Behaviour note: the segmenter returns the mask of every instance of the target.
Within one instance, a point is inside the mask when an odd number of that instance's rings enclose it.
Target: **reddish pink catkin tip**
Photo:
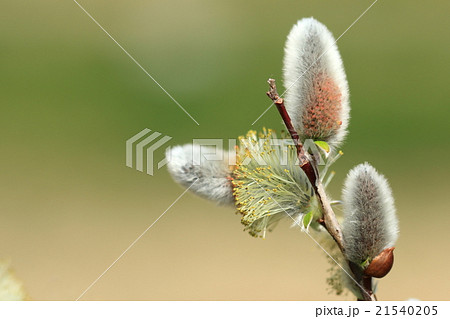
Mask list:
[[[313,90],[310,95],[309,99],[310,103],[305,108],[303,115],[303,134],[309,138],[323,140],[335,135],[340,128],[342,121],[340,117],[341,113],[341,94],[339,88],[332,79],[321,74],[318,74],[313,83]]]
[[[384,249],[379,255],[378,255],[373,259],[369,266],[365,269],[364,273],[365,275],[377,278],[381,278],[388,274],[391,269],[393,265],[394,259],[393,250],[396,248],[394,247]]]

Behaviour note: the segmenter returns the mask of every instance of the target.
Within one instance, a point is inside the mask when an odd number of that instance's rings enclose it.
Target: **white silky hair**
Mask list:
[[[357,166],[350,171],[345,182],[343,193],[343,208],[344,212],[343,231],[346,253],[349,260],[359,264],[369,258],[373,259],[383,250],[390,247],[393,247],[398,237],[398,221],[395,210],[394,201],[390,187],[384,176],[380,174],[368,162]]]
[[[314,97],[314,82],[315,77],[322,74],[332,79],[341,95],[340,120],[342,123],[334,136],[330,137],[327,141],[331,146],[336,147],[343,141],[347,133],[350,107],[349,104],[349,94],[348,85],[341,57],[332,34],[324,25],[313,18],[305,18],[300,20],[294,25],[289,34],[285,46],[284,67],[285,105],[294,126],[301,136],[302,135],[303,125],[303,116],[306,106],[309,105]]]
[[[216,150],[212,147],[201,146],[196,144],[187,144],[182,146],[177,146],[170,148],[166,151],[166,157],[168,161],[168,169],[174,180],[178,183],[186,187],[190,187],[190,191],[198,195],[207,199],[212,200],[220,204],[233,204],[234,202],[232,186],[230,181],[231,169],[229,162],[229,156],[235,156],[223,150],[223,158],[220,160],[207,160],[204,156],[200,157],[203,154],[215,154]]]

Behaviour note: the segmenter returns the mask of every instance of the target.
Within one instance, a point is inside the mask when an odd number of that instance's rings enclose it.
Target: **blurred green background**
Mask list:
[[[163,168],[150,176],[125,166],[125,141],[146,127],[172,137],[170,145],[188,143],[194,138],[235,138],[251,129],[282,128],[276,109],[271,109],[252,127],[253,122],[271,103],[265,95],[267,77],[280,79],[285,38],[294,22],[303,17],[313,16],[326,24],[337,38],[373,1],[114,1],[79,1],[105,29],[197,119],[199,127],[167,97],[73,1],[16,1],[2,1],[0,24],[1,115],[0,120],[0,256],[10,259],[17,275],[22,279],[31,298],[39,300],[74,300],[183,192]],[[449,118],[450,30],[448,1],[380,1],[337,42],[347,71],[351,94],[352,116],[349,135],[343,149],[345,154],[334,167],[337,173],[329,191],[337,199],[346,171],[360,162],[369,161],[390,179],[396,200],[401,229],[392,272],[380,282],[378,295],[380,300],[402,300],[412,297],[425,300],[449,299],[450,281],[447,271],[449,262]],[[327,295],[325,281],[328,264],[321,251],[300,231],[282,223],[264,240],[254,239],[244,232],[232,209],[219,207],[187,193],[83,298],[95,300],[352,300],[352,296]]]

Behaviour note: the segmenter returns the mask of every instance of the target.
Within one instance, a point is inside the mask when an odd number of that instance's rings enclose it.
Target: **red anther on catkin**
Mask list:
[[[302,123],[303,125],[303,136],[317,140],[326,140],[330,137],[336,134],[342,123],[342,120],[340,119],[342,107],[341,98],[342,94],[340,92],[339,88],[332,79],[321,74],[318,74],[313,83],[313,89],[310,93],[309,99],[310,103],[305,106]]]

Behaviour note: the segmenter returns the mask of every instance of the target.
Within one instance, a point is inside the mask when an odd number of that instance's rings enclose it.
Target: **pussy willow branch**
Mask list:
[[[271,89],[266,93],[272,100],[276,106],[296,146],[298,158],[300,162],[300,166],[307,176],[316,193],[320,205],[322,209],[323,215],[324,226],[336,242],[342,252],[344,253],[343,237],[342,236],[341,228],[332,209],[330,202],[327,197],[323,185],[320,180],[317,169],[310,159],[308,154],[305,153],[303,146],[288,114],[285,107],[283,99],[279,97],[276,87],[274,79],[269,79],[268,82]]]
[[[291,137],[295,144],[297,150],[297,154],[301,168],[305,173],[314,189],[323,214],[323,218],[320,222],[337,244],[343,255],[346,256],[345,251],[344,242],[340,225],[332,208],[320,179],[316,162],[311,160],[309,154],[306,154],[297,132],[293,125],[289,115],[284,105],[284,101],[278,94],[274,78],[268,80],[270,89],[267,93],[277,108]],[[364,300],[370,301],[376,300],[372,290],[372,282],[371,277],[363,276],[357,268],[351,262],[347,261],[357,281],[362,287],[361,292]]]
[[[266,93],[276,106],[283,120],[285,125],[291,136],[297,149],[297,152],[300,163],[300,166],[307,176],[314,188],[317,175],[307,155],[304,151],[302,143],[300,142],[298,134],[293,125],[284,105],[284,100],[279,97],[276,87],[274,79],[269,79],[268,82],[271,89]]]
[[[356,264],[350,261],[348,261],[349,266],[355,278],[354,279],[362,286],[359,288],[363,287],[364,291],[360,289],[363,297],[363,299],[358,299],[358,301],[377,301],[376,297],[373,293],[372,286],[372,277],[365,275],[362,269]]]

